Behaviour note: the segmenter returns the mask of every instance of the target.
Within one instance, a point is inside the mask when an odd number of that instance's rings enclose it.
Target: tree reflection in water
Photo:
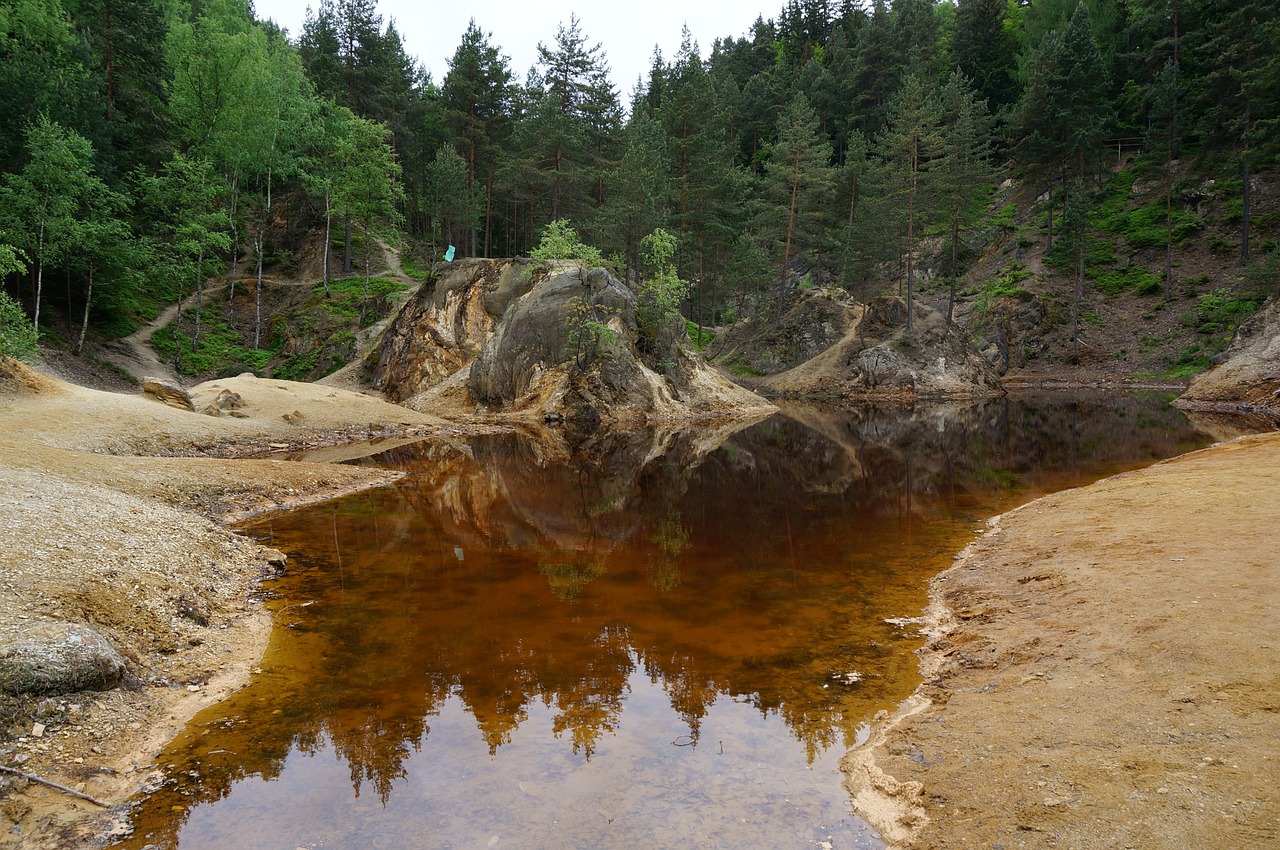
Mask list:
[[[724,706],[749,705],[766,724],[779,719],[810,765],[825,752],[851,745],[875,711],[894,707],[916,685],[915,635],[884,620],[919,613],[928,577],[945,566],[978,520],[1026,498],[1197,447],[1205,440],[1161,400],[1111,397],[1098,399],[1038,399],[912,410],[864,408],[855,411],[796,406],[763,423],[627,433],[505,435],[400,447],[376,460],[409,473],[397,487],[257,522],[246,530],[291,553],[290,570],[274,586],[281,607],[263,678],[203,716],[164,755],[185,774],[141,805],[138,836],[120,846],[175,846],[193,802],[219,801],[247,776],[275,779],[287,772],[291,754],[332,753],[348,767],[355,799],[372,791],[386,808],[400,788],[426,787],[424,800],[451,799],[431,780],[439,770],[475,770],[430,728],[460,706],[472,720],[492,763],[526,725],[547,717],[551,733],[584,767],[616,751],[638,762],[651,757],[626,731],[636,688],[656,688],[677,719],[660,737],[705,752],[704,729]],[[694,804],[721,779],[715,766],[669,791]],[[749,732],[726,743],[726,726],[710,746],[745,750]],[[779,765],[759,764],[764,779],[787,787]],[[840,811],[838,780],[830,776],[834,809]],[[764,816],[746,799],[743,818]],[[443,839],[423,839],[423,846],[454,846]],[[639,781],[663,776],[661,763]]]

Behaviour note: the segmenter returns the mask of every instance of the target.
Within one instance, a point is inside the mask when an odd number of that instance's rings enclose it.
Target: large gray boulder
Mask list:
[[[63,694],[86,690],[108,690],[119,684],[125,672],[125,661],[107,639],[87,626],[57,621],[43,621],[0,631],[0,692],[15,694]]]
[[[585,269],[572,262],[545,263],[470,261],[405,308],[386,337],[376,374],[392,400],[416,409],[440,413],[516,414],[556,421],[570,419],[600,423],[669,420],[711,415],[748,413],[771,409],[769,403],[713,371],[687,341],[681,321],[659,328],[661,343],[641,331],[637,293],[602,268]]]

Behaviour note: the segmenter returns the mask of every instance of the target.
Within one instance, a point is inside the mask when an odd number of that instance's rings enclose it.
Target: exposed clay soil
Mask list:
[[[895,848],[1141,848],[1155,850],[1195,847],[1270,848],[1280,846],[1280,564],[1280,434],[1243,439],[1040,500],[1003,515],[933,585],[924,630],[932,638],[922,654],[925,685],[864,746],[847,754],[844,765],[855,806]]]
[[[258,453],[462,430],[433,417],[331,387],[243,377],[200,385],[192,390],[198,410],[227,388],[245,401],[236,418],[175,410],[147,396],[104,392],[63,382],[11,361],[0,361],[0,631],[53,619],[89,625],[108,638],[128,663],[126,686],[108,692],[39,696],[0,695],[0,764],[65,784],[113,805],[139,789],[149,775],[151,758],[197,711],[245,685],[264,646],[270,626],[255,596],[257,580],[283,557],[233,534],[221,525],[251,514],[327,498],[395,480],[392,473],[350,466],[235,458]],[[0,774],[0,848],[72,847],[107,827],[102,809],[51,790]]]

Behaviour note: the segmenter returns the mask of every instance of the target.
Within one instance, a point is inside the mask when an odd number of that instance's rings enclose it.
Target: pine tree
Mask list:
[[[939,202],[942,206],[949,226],[950,256],[949,268],[950,280],[947,315],[948,323],[953,320],[961,229],[973,221],[977,200],[990,184],[992,173],[987,157],[989,153],[991,129],[986,102],[980,99],[968,79],[960,71],[951,75],[938,94],[938,137],[937,158],[931,165]]]
[[[938,0],[893,0],[891,11],[894,22],[897,51],[901,64],[900,73],[904,76],[915,76],[926,82],[933,80],[936,76],[939,65],[939,27],[935,9]]]
[[[906,267],[907,331],[911,332],[913,325],[915,258],[916,244],[932,211],[932,185],[927,172],[939,146],[937,122],[939,111],[919,77],[912,76],[907,78],[891,108],[885,129],[877,139],[877,151],[887,167],[891,182],[885,198],[898,207]]]
[[[510,132],[509,112],[511,75],[506,59],[479,29],[472,19],[451,61],[441,91],[445,120],[456,135],[466,160],[467,190],[473,196],[477,195],[476,183],[484,183],[485,207],[485,232],[483,246],[478,246],[475,228],[470,232],[470,253],[489,255],[492,233],[494,187],[503,143]]]
[[[1280,150],[1277,136],[1280,129],[1280,53],[1275,47],[1275,38],[1280,35],[1280,13],[1273,2],[1265,0],[1206,0],[1206,27],[1195,52],[1203,71],[1196,83],[1196,99],[1201,111],[1200,131],[1207,140],[1232,146],[1239,154],[1242,180],[1241,263],[1247,263],[1251,260],[1252,172],[1255,164]]]
[[[608,199],[601,216],[602,249],[621,251],[629,268],[639,273],[642,236],[667,223],[672,187],[668,172],[668,140],[661,127],[642,111],[633,113],[624,132],[626,146],[620,161],[607,179]]]
[[[873,135],[883,124],[887,105],[896,91],[900,82],[901,53],[889,11],[883,0],[875,0],[872,13],[868,22],[860,31],[855,50],[854,83],[855,98],[852,104],[852,109],[858,128],[868,135]]]
[[[1005,26],[1008,4],[1007,0],[959,0],[956,9],[955,31],[951,51],[956,65],[963,74],[971,80],[980,98],[987,101],[991,110],[995,112],[1015,101],[1017,94],[1014,79],[1016,68],[1015,46]]]
[[[780,311],[792,258],[802,251],[821,252],[825,246],[825,221],[833,180],[830,164],[831,148],[806,97],[800,93],[779,120],[777,142],[772,146],[761,184],[761,208],[756,219],[756,231],[776,253],[780,266],[774,306]]]

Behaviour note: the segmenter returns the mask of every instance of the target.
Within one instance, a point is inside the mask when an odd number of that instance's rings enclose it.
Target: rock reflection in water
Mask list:
[[[397,487],[265,520],[247,530],[292,553],[290,571],[276,583],[279,625],[257,682],[200,717],[160,760],[175,765],[169,785],[142,803],[129,847],[420,846],[650,846],[880,846],[850,817],[834,764],[877,710],[891,708],[916,686],[915,635],[884,620],[920,613],[928,577],[946,565],[980,519],[1036,495],[1197,447],[1204,440],[1160,399],[1011,399],[947,408],[830,410],[800,405],[758,425],[626,433],[505,435],[400,447],[377,459],[409,473]]]

